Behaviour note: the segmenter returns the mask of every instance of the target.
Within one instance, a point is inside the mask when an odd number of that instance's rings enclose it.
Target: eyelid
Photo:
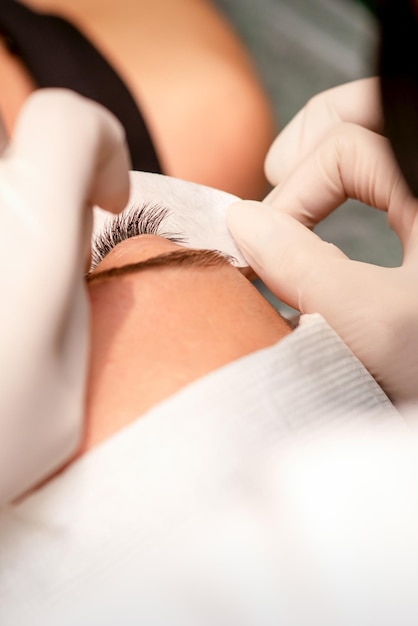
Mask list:
[[[234,202],[239,201],[238,197],[223,191],[188,181],[178,179],[168,176],[146,172],[130,171],[131,192],[129,208],[122,213],[134,210],[138,211],[144,205],[167,211],[157,231],[150,227],[142,230],[144,234],[155,234],[160,235],[191,248],[221,251],[233,259],[233,265],[240,268],[248,268],[248,263],[228,230],[226,219],[227,208]],[[103,230],[103,224],[109,220],[109,214],[98,207],[94,207],[94,240]],[[115,236],[111,233],[110,241],[105,242],[108,248],[101,251],[104,255],[115,246]],[[132,237],[133,233],[127,232],[125,227],[124,238]],[[99,253],[96,261],[102,257]],[[137,209],[131,209],[135,204]],[[113,225],[119,225],[116,220]],[[120,237],[117,243],[124,239]],[[140,234],[139,230],[134,234]]]
[[[174,232],[169,232],[164,229],[164,225],[170,213],[169,208],[159,204],[155,204],[151,202],[144,202],[140,205],[133,205],[127,210],[120,214],[112,216],[105,221],[98,232],[93,235],[92,246],[92,258],[90,272],[94,269],[116,245],[127,239],[141,235],[158,235],[176,243],[186,243],[186,239],[183,234]]]

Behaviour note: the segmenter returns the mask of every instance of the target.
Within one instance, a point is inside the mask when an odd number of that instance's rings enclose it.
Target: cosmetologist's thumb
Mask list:
[[[248,262],[261,279],[280,300],[304,313],[319,311],[325,312],[335,295],[335,288],[341,284],[338,279],[340,272],[345,273],[350,262],[343,252],[333,245],[325,242],[291,216],[277,211],[267,204],[253,201],[241,201],[229,206],[227,213],[227,225],[234,239]]]

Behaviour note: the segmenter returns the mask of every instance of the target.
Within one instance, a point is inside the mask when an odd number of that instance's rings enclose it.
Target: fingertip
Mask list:
[[[281,166],[280,159],[280,151],[278,145],[278,138],[275,139],[269,150],[265,159],[264,165],[264,169],[265,175],[270,184],[276,186],[279,182],[279,171]]]
[[[130,164],[129,157],[126,147],[122,144],[115,146],[113,153],[109,156],[107,161],[102,164],[101,169],[97,172],[96,177],[95,184],[92,191],[90,200],[91,204],[100,206],[103,209],[112,213],[117,214],[123,211],[129,203],[130,197],[130,183],[129,168]]]
[[[271,207],[260,202],[254,201],[243,201],[235,203],[228,208],[227,215],[227,225],[231,234],[246,260],[258,275],[260,271],[260,260],[262,257],[261,248],[271,245],[271,241],[274,236],[274,218]]]
[[[245,218],[247,214],[257,210],[262,206],[262,202],[250,200],[240,200],[231,204],[227,209],[227,220],[235,221],[235,220],[239,221]]]
[[[245,200],[234,203],[228,207],[226,217],[227,225],[231,233],[238,244],[246,241],[248,237],[253,233],[255,226],[263,220],[266,207],[262,202]]]

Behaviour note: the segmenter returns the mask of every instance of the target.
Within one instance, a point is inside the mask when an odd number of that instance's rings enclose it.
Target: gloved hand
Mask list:
[[[382,126],[378,79],[365,79],[330,90],[312,99],[281,133],[272,146],[266,160],[266,172],[271,183],[277,185],[262,203],[246,201],[234,204],[228,209],[228,227],[247,260],[260,277],[281,300],[303,313],[320,312],[395,402],[418,399],[418,200],[412,196],[394,159],[388,140],[379,134]],[[400,268],[384,268],[351,260],[338,248],[321,240],[310,229],[348,198],[355,198],[387,213],[389,223],[403,243],[404,259]]]
[[[3,237],[0,253],[0,287],[1,291],[0,330],[0,506],[20,494],[54,469],[75,451],[82,433],[88,350],[89,317],[84,275],[89,260],[92,214],[90,205],[97,204],[116,213],[125,207],[129,196],[129,159],[122,128],[115,118],[102,107],[69,91],[52,89],[38,91],[28,99],[19,118],[13,140],[9,143],[4,128],[0,124],[0,221]]]

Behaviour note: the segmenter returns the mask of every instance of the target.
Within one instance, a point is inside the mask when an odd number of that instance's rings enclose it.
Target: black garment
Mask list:
[[[389,139],[402,172],[413,194],[418,198],[418,13],[414,0],[386,0],[381,2],[379,11],[381,38],[379,67],[385,134]]]
[[[38,13],[13,0],[0,0],[0,34],[5,40],[11,52],[18,55],[33,78],[39,88],[53,87],[68,88],[105,106],[118,118],[124,127],[130,152],[133,169],[161,173],[162,169],[148,130],[140,112],[130,92],[112,67],[86,38],[68,21],[58,16]]]

